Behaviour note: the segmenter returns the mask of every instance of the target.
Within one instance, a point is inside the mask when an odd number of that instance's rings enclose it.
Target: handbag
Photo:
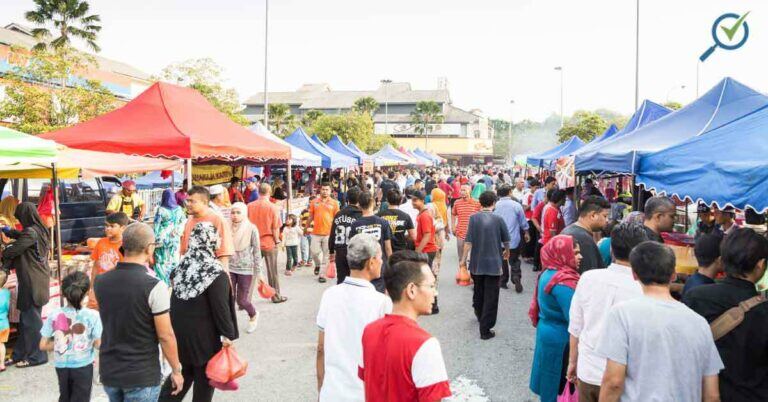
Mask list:
[[[743,321],[747,312],[766,301],[765,296],[761,294],[743,301],[736,306],[729,309],[713,321],[710,325],[714,340],[716,341],[723,337],[739,326]]]

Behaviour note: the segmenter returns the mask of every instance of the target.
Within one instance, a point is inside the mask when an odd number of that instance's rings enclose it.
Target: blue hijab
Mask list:
[[[178,207],[178,204],[174,193],[171,189],[167,189],[163,191],[161,201],[161,206],[167,209],[172,210]]]

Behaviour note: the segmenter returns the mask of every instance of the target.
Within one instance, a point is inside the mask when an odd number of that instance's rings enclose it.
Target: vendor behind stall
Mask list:
[[[106,209],[106,214],[111,214],[117,212],[122,212],[132,219],[142,221],[145,213],[145,205],[143,201],[136,192],[136,186],[134,181],[130,180],[127,180],[122,183],[122,191],[111,198]]]

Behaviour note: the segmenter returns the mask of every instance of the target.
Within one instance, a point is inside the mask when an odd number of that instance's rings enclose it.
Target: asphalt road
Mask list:
[[[480,340],[478,326],[471,307],[471,287],[461,287],[455,284],[454,277],[458,260],[453,239],[447,246],[443,258],[440,282],[440,314],[422,318],[420,324],[440,340],[455,398],[451,401],[531,401],[539,399],[527,389],[533,352],[534,329],[526,317],[535,278],[528,264],[523,264],[524,293],[518,295],[512,290],[502,289],[495,338],[487,341]],[[237,350],[249,363],[248,373],[240,382],[241,389],[236,392],[217,392],[214,399],[218,401],[263,401],[267,402],[316,401],[315,355],[317,335],[315,318],[321,294],[331,283],[319,284],[309,268],[303,268],[292,277],[280,276],[283,292],[289,299],[286,303],[275,305],[260,299],[255,306],[261,312],[258,330],[252,334],[244,334],[247,316],[244,312],[238,312],[242,337],[235,343]],[[0,401],[55,401],[59,397],[54,366],[50,363],[44,366],[25,369],[10,368],[0,375]],[[108,400],[100,386],[94,386],[93,401],[104,401]],[[191,400],[191,393],[184,400]]]

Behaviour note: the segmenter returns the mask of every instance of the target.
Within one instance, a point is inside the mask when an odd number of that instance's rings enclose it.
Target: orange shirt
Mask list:
[[[248,204],[248,218],[258,229],[260,237],[260,249],[264,251],[270,251],[274,249],[276,244],[276,240],[273,234],[275,230],[279,230],[281,223],[277,207],[269,201],[265,196]]]
[[[117,263],[121,261],[123,257],[119,249],[122,245],[122,242],[114,243],[105,237],[100,239],[95,245],[90,258],[94,261],[93,272],[90,274],[93,281],[97,276],[112,270],[114,269]],[[89,300],[87,304],[87,307],[98,311],[98,305],[92,286],[89,292]]]
[[[314,228],[312,234],[320,236],[326,236],[330,235],[333,219],[337,212],[339,212],[339,206],[338,202],[330,197],[326,200],[324,202],[320,196],[310,202],[309,209],[310,214],[313,218]]]
[[[186,253],[190,234],[195,225],[202,222],[210,222],[214,227],[220,239],[216,252],[216,257],[229,256],[234,255],[234,246],[230,224],[220,215],[209,209],[208,215],[199,218],[191,217],[187,220],[181,240],[181,246],[180,250],[182,255]]]

